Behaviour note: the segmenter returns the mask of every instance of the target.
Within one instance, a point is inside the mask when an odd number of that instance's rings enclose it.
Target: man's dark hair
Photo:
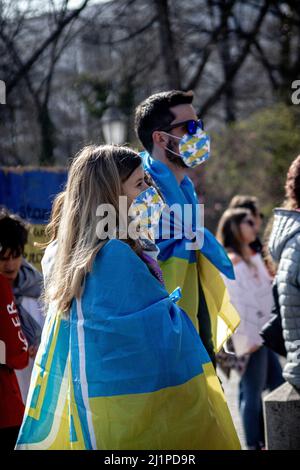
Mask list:
[[[255,216],[259,215],[258,205],[258,201],[256,197],[252,196],[244,195],[235,195],[230,202],[229,207],[230,208],[245,208],[250,210],[253,216]]]
[[[24,221],[16,215],[11,213],[4,208],[0,208],[0,258],[8,250],[13,256],[17,257],[23,254],[25,245],[27,241],[28,235],[28,230],[26,225]]]
[[[186,92],[178,90],[173,90],[171,91],[163,92],[152,95],[145,100],[136,108],[135,117],[135,130],[137,135],[144,147],[148,152],[152,152],[153,146],[152,133],[156,130],[162,130],[168,127],[174,119],[175,115],[170,110],[172,107],[183,104],[191,104],[193,100],[193,92],[191,91]]]

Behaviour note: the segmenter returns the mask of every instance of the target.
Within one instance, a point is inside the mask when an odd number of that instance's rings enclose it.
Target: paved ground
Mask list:
[[[238,390],[239,376],[234,370],[231,372],[231,376],[229,380],[228,380],[219,368],[217,372],[222,382],[222,386],[223,386],[228,405],[231,412],[232,417],[243,449],[246,449],[244,435],[240,416],[238,408]]]
[[[228,405],[231,412],[232,417],[243,449],[246,450],[245,439],[243,429],[239,412],[238,407],[238,391],[239,377],[236,371],[232,370],[231,375],[229,381],[218,367],[217,373],[221,380],[225,393]],[[278,357],[282,367],[283,368],[285,364],[285,359]],[[263,394],[263,396],[269,392],[265,391]]]

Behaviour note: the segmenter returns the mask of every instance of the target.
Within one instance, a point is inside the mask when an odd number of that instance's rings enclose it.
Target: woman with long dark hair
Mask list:
[[[223,279],[228,289],[231,301],[240,314],[241,322],[236,332],[232,337],[233,348],[237,358],[235,365],[241,376],[240,384],[239,405],[248,449],[258,450],[265,446],[262,402],[262,394],[265,389],[273,390],[283,382],[280,363],[275,353],[264,346],[260,334],[261,328],[270,318],[273,304],[272,287],[272,280],[260,254],[253,251],[249,246],[256,238],[255,221],[250,210],[243,208],[233,208],[225,211],[219,223],[217,237],[226,249],[234,267],[236,280]]]

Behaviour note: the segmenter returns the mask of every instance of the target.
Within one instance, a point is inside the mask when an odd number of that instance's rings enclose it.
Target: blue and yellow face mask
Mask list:
[[[208,134],[202,129],[199,126],[194,134],[185,133],[181,138],[171,134],[164,132],[171,137],[179,140],[179,154],[167,147],[168,151],[180,157],[184,162],[187,166],[192,168],[197,166],[201,164],[207,160],[210,156],[210,138]]]
[[[155,230],[159,223],[160,218],[163,210],[165,206],[165,204],[155,188],[151,186],[145,190],[138,195],[133,201],[129,209],[129,215],[133,222],[139,233],[139,238],[149,239],[155,242]]]

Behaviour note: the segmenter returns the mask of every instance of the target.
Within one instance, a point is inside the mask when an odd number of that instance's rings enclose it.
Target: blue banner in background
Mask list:
[[[3,206],[13,213],[18,215],[29,224],[30,228],[29,232],[28,241],[25,247],[24,255],[28,262],[34,265],[38,270],[42,269],[40,264],[44,250],[37,245],[46,243],[45,227],[49,220],[53,201],[56,195],[63,190],[67,179],[67,170],[63,168],[45,168],[41,169],[35,168],[8,168],[2,167],[0,170],[0,207]]]
[[[53,200],[56,194],[63,190],[67,177],[67,173],[66,169],[58,169],[54,168],[50,169],[0,168],[0,205],[4,206],[12,212],[17,214],[31,224],[44,224],[48,223]]]

